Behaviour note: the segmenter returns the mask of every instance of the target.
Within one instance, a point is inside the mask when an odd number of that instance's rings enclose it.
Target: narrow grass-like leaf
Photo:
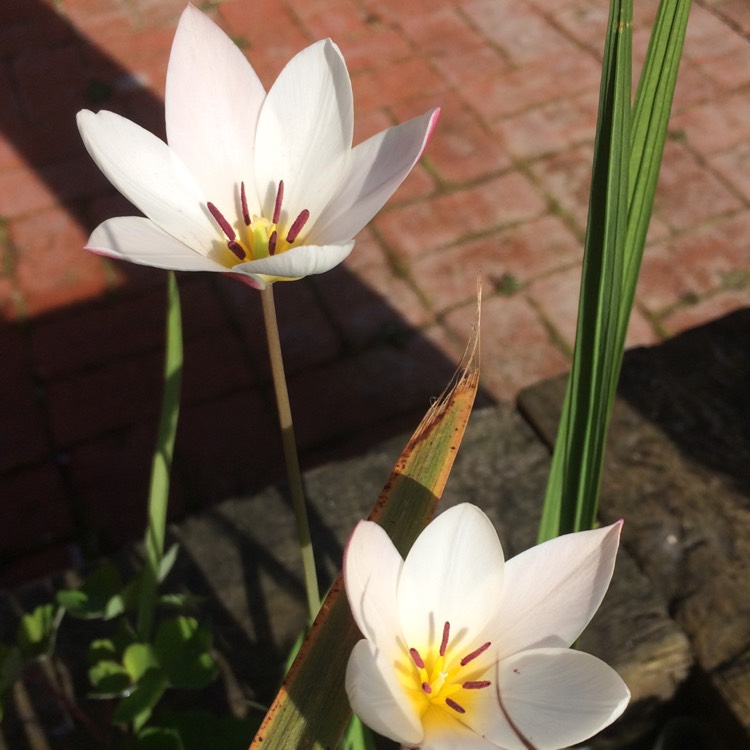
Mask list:
[[[140,640],[145,642],[150,639],[157,597],[157,587],[163,563],[170,476],[179,411],[183,362],[183,352],[181,314],[178,288],[174,272],[168,272],[168,296],[163,398],[155,452],[153,458],[149,495],[147,525],[144,542],[146,557],[139,594],[139,603],[137,627]]]
[[[565,532],[589,528],[595,523],[606,435],[624,351],[626,335],[653,204],[690,7],[690,0],[661,0],[630,121],[630,93],[632,0],[613,0],[605,50],[588,228],[581,287],[581,297],[574,359],[558,432],[539,537],[540,541]]]
[[[360,635],[351,615],[343,588],[343,581],[340,575],[325,600],[293,665],[251,745],[252,750],[293,748],[297,750],[333,748],[337,746],[351,713],[344,689],[344,675],[350,652]],[[368,519],[380,523],[388,532],[402,555],[406,553],[431,517],[444,488],[467,424],[478,386],[478,343],[479,329],[478,319],[463,364],[453,384],[432,406],[405,447]]]
[[[630,147],[630,117],[632,50],[632,0],[612,0],[603,63],[588,222],[583,265],[576,340],[573,363],[554,452],[539,536],[540,542],[571,530],[590,527],[595,516],[600,479],[602,443],[597,437],[605,433],[610,409],[607,396],[618,359],[614,351],[618,324],[628,200],[628,170]]]

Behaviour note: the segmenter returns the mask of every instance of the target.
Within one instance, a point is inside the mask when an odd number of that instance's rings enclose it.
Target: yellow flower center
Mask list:
[[[310,215],[308,210],[304,209],[297,217],[284,235],[279,226],[284,190],[284,183],[281,179],[277,191],[272,219],[250,214],[248,208],[244,182],[241,183],[241,198],[242,222],[237,231],[213,203],[207,202],[207,208],[224,234],[226,246],[234,256],[229,266],[282,253],[289,249],[298,238]]]
[[[489,687],[492,681],[480,679],[486,669],[486,665],[477,664],[474,660],[490,648],[491,642],[486,642],[463,656],[450,652],[450,623],[445,622],[441,641],[438,648],[433,644],[422,650],[412,647],[408,649],[408,657],[397,665],[398,674],[411,699],[418,714],[424,723],[427,713],[434,709],[448,713],[455,718],[459,718],[470,710],[476,691]]]

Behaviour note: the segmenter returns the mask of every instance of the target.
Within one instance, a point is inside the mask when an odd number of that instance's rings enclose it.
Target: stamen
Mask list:
[[[241,183],[241,208],[242,212],[243,220],[246,226],[250,226],[251,222],[251,219],[248,208],[246,194],[244,180]]]
[[[447,620],[444,625],[441,644],[439,652],[440,656],[445,656],[445,654],[449,640],[450,630],[450,625]]]
[[[268,249],[269,255],[273,256],[275,252],[277,241],[277,232],[274,230],[271,234],[268,241]]]
[[[282,179],[279,183],[278,189],[276,197],[274,211],[272,220],[274,224],[278,224],[280,217],[281,206],[282,204],[284,192],[284,183]]]
[[[228,248],[241,260],[245,259],[246,253],[244,249],[237,241],[233,240],[229,240],[227,243]]]
[[[290,228],[286,239],[289,244],[293,243],[305,225],[309,218],[310,214],[309,210],[304,209],[295,220]]]
[[[236,234],[232,227],[214,204],[208,201],[207,207],[213,217],[229,240],[234,241],[236,238]]]
[[[426,694],[431,694],[432,692],[432,688],[428,682],[423,682],[421,686],[423,690]]]
[[[422,658],[416,648],[410,648],[409,653],[416,666],[420,669],[425,669],[425,664]]]
[[[460,714],[465,714],[466,712],[464,708],[459,704],[450,698],[445,698],[445,703],[451,708]]]
[[[480,689],[485,688],[491,685],[491,681],[485,681],[468,681],[463,683],[462,686],[463,689]]]
[[[464,666],[474,659],[481,655],[483,653],[491,646],[491,642],[487,642],[466,656],[460,661],[460,665]]]

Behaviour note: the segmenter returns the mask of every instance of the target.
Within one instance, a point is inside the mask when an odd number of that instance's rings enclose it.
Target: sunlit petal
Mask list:
[[[184,244],[164,232],[148,219],[141,217],[117,217],[108,220],[99,225],[90,236],[86,249],[98,254],[138,264],[173,270],[194,271],[226,271],[230,270],[210,258],[195,252]]]
[[[590,737],[602,730],[622,714],[630,698],[629,690],[617,673],[602,661],[589,654],[568,649],[539,649],[520,653],[501,661],[498,666],[499,693],[503,709],[516,728],[537,750],[556,750],[570,746]],[[505,733],[499,736],[493,734],[492,728],[487,728],[487,737],[500,744],[507,742]]]
[[[403,564],[403,560],[383,528],[375,523],[364,521],[358,524],[351,536],[345,549],[343,566],[346,591],[355,621],[363,635],[380,648],[392,653],[397,647],[400,628],[396,603],[398,580]]]
[[[326,243],[354,236],[368,223],[395,191],[419,159],[436,125],[439,113],[439,109],[433,109],[422,116],[381,132],[355,147],[352,152],[345,175],[338,190],[312,227],[308,241]]]
[[[180,157],[202,189],[205,196],[228,214],[240,215],[239,186],[241,181],[252,183],[255,134],[259,110],[265,96],[265,89],[240,50],[212,20],[189,4],[180,18],[173,44],[167,73],[165,106],[168,143]],[[255,190],[248,192],[252,200],[250,213],[259,214],[259,207],[255,202]]]
[[[103,111],[96,114],[85,110],[78,113],[77,121],[85,145],[91,156],[111,183],[131,202],[167,233],[195,249],[210,247],[217,234],[204,210],[204,198],[198,185],[180,158],[160,139],[134,123],[114,113]]]
[[[347,668],[345,686],[352,709],[362,721],[375,731],[399,743],[414,746],[422,741],[423,733],[421,723],[401,685],[395,675],[392,662],[372,644],[366,640],[361,640],[354,647]]]
[[[293,58],[283,70],[270,90],[261,110],[256,138],[256,185],[265,216],[272,215],[278,183],[283,179],[285,186],[282,222],[291,223],[303,209],[309,210],[313,222],[339,186],[351,149],[353,126],[353,104],[350,78],[338,47],[328,39],[311,45]]]
[[[349,255],[354,245],[354,240],[337,245],[319,246],[303,246],[295,247],[280,254],[240,264],[234,267],[234,271],[291,279],[322,273],[327,271],[339,264]]]
[[[619,540],[621,523],[617,523],[605,528],[565,535],[531,548],[507,561],[505,567],[505,580],[501,608],[503,616],[498,625],[497,643],[501,656],[507,656],[524,649],[543,647],[567,647],[576,640],[600,605],[612,577]]]
[[[399,583],[398,604],[403,632],[409,646],[423,647],[428,644],[438,642],[445,622],[450,622],[452,647],[466,647],[468,635],[479,633],[490,618],[497,616],[503,585],[503,552],[494,527],[485,514],[474,505],[461,504],[440,514],[421,534],[407,555]]]

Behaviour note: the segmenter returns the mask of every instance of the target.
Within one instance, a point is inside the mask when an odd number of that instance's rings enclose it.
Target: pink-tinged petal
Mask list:
[[[299,53],[287,64],[270,90],[261,109],[256,137],[256,186],[265,217],[272,216],[279,181],[284,180],[284,197],[281,216],[281,224],[288,228],[302,210],[307,209],[314,221],[338,187],[350,153],[353,128],[353,104],[350,78],[338,47],[329,40],[315,43]]]
[[[374,522],[362,521],[355,528],[348,542],[344,553],[343,572],[347,595],[354,618],[362,634],[379,648],[384,650],[395,658],[398,654],[400,633],[397,605],[397,588],[403,560],[384,529]]]
[[[99,225],[90,236],[86,249],[92,252],[109,257],[128,261],[133,263],[171,270],[228,272],[230,270],[210,258],[196,252],[160,229],[148,219],[141,217],[117,217],[108,220]]]
[[[499,693],[504,711],[514,726],[536,750],[558,750],[588,739],[606,727],[622,714],[629,702],[630,692],[618,674],[606,664],[592,655],[568,649],[538,649],[517,654],[500,662],[498,666]],[[522,750],[523,744],[509,745],[505,725],[483,727],[489,739],[505,748]]]
[[[77,120],[80,132],[87,150],[104,174],[119,191],[158,226],[173,237],[200,252],[210,248],[219,235],[205,210],[205,200],[199,187],[177,154],[158,138],[134,123],[114,113],[103,111],[96,114],[86,110],[78,113]]]
[[[240,50],[218,26],[192,5],[188,5],[181,17],[176,32],[168,65],[165,100],[167,139],[170,146],[179,155],[201,187],[204,195],[227,215],[240,216],[239,187],[241,180],[252,186],[255,132],[258,116],[265,94],[262,84]],[[254,189],[248,192],[250,214],[259,213]]]
[[[619,522],[608,527],[561,536],[531,548],[506,562],[505,579],[501,605],[502,619],[497,622],[496,641],[501,658],[529,648],[570,646],[582,632],[599,607],[611,580],[618,546],[621,526]]]
[[[459,651],[480,646],[474,641],[490,619],[497,618],[503,587],[503,552],[493,525],[480,509],[470,504],[461,504],[444,512],[424,529],[407,555],[399,581],[398,604],[402,630],[408,647],[421,649],[440,644],[445,621],[450,623],[450,638],[447,659]]]
[[[353,237],[366,225],[392,195],[414,166],[423,152],[436,125],[440,109],[434,109],[421,116],[381,132],[355,147],[349,160],[349,165],[338,190],[311,229],[308,241],[322,244],[339,241]]]
[[[355,646],[348,662],[345,681],[345,687],[353,712],[370,728],[380,734],[404,745],[416,746],[421,743],[423,736],[422,726],[410,700],[396,676],[392,662],[386,655],[367,640],[361,640]]]
[[[354,245],[354,241],[337,245],[319,246],[304,245],[290,249],[280,254],[240,264],[234,267],[233,271],[283,279],[295,279],[326,272],[342,262],[350,253]]]

